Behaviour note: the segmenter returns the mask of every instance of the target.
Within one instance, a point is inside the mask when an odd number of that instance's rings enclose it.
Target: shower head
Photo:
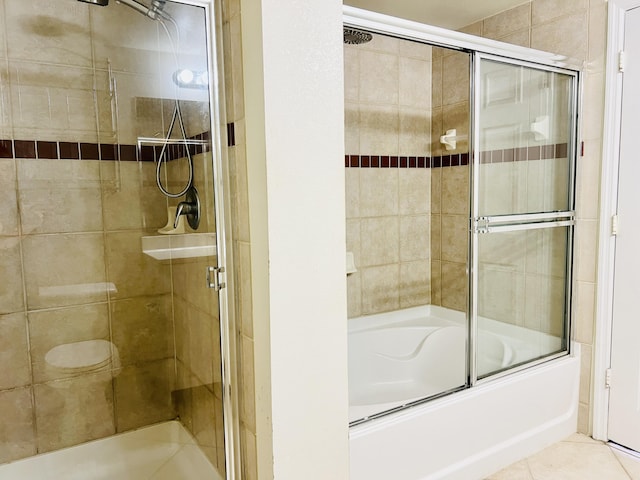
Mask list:
[[[353,45],[357,45],[361,44],[366,43],[372,40],[372,34],[367,32],[351,28],[345,27],[343,29],[343,40],[345,44]]]
[[[168,14],[164,13],[163,9],[167,0],[151,0],[151,6],[149,7],[135,0],[117,0],[117,2],[126,5],[144,15],[153,19],[169,19]],[[77,0],[94,5],[107,6],[110,0]]]

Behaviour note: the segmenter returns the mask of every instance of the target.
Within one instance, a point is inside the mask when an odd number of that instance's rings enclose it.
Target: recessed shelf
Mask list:
[[[203,257],[216,255],[216,242],[215,233],[188,233],[190,234],[142,236],[142,249],[143,253],[157,260],[163,260],[187,258]]]

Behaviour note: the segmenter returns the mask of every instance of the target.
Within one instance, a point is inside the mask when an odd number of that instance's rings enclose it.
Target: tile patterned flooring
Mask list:
[[[0,480],[171,480],[222,480],[190,435],[178,421],[160,424],[53,452],[40,455],[0,466]]]
[[[640,458],[611,447],[604,443],[580,434],[575,434],[565,440],[549,447],[540,452],[512,465],[501,471],[487,478],[486,480],[640,480]]]

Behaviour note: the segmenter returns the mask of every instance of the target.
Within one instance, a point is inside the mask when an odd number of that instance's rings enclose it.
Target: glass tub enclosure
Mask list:
[[[579,71],[551,56],[456,33],[438,36],[435,29],[405,29],[347,16],[345,34],[345,80],[347,248],[354,255],[356,271],[348,275],[351,423],[357,423],[478,384],[568,354],[569,343],[572,249]]]

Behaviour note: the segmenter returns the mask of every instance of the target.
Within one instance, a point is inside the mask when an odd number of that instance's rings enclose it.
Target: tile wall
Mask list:
[[[430,155],[431,123],[431,88],[432,50],[429,46],[376,35],[370,43],[359,45],[345,45],[345,149],[350,162],[359,155],[358,168],[346,168],[347,218],[347,249],[353,252],[358,271],[348,276],[348,317],[377,313],[429,303],[431,298],[430,273],[430,188],[432,171],[424,164]]]
[[[247,163],[245,127],[243,60],[240,0],[224,0],[223,5],[223,28],[225,91],[227,122],[233,123],[235,141],[228,151],[230,177],[232,245],[235,285],[236,290],[235,307],[237,326],[237,337],[239,396],[239,402],[241,474],[244,480],[258,480],[258,451],[256,399],[257,391],[255,382],[254,341],[251,265],[251,233],[249,227],[249,213]],[[262,439],[262,445],[268,444],[268,440]]]
[[[154,233],[167,222],[167,201],[155,187],[155,169],[150,148],[133,157],[137,136],[161,137],[167,129],[174,102],[161,100],[172,95],[174,88],[159,79],[157,68],[174,69],[163,62],[158,25],[119,5],[97,10],[73,0],[59,2],[0,0],[0,139],[0,195],[5,206],[0,214],[0,358],[4,367],[0,377],[0,407],[7,413],[0,428],[0,463],[56,449],[176,417],[172,394],[176,390],[174,330],[183,354],[185,336],[203,341],[207,332],[214,352],[216,335],[202,318],[183,335],[176,328],[185,324],[183,316],[174,321],[174,309],[192,319],[203,308],[200,300],[179,289],[190,267],[159,262],[141,253],[141,236]],[[44,355],[59,344],[98,339],[109,340],[116,348],[121,363],[105,373],[62,376],[48,367]],[[182,358],[182,379],[196,373],[209,394],[194,393],[188,422],[200,441],[214,450],[208,457],[217,462],[219,444],[212,421],[199,404],[215,405],[215,376],[198,370],[207,354],[201,350],[189,359]],[[187,132],[204,133],[209,119],[201,114],[208,104],[189,93],[184,108]],[[169,165],[168,185],[177,189],[184,178],[184,161],[178,161]],[[208,155],[198,153],[195,165],[208,165]],[[203,54],[192,48],[188,63]],[[212,305],[204,312],[216,321]],[[197,170],[197,180],[211,173]],[[184,21],[188,15],[177,11],[175,15]],[[202,183],[202,192],[211,191],[210,185]],[[216,228],[213,221],[204,223],[207,229]]]

